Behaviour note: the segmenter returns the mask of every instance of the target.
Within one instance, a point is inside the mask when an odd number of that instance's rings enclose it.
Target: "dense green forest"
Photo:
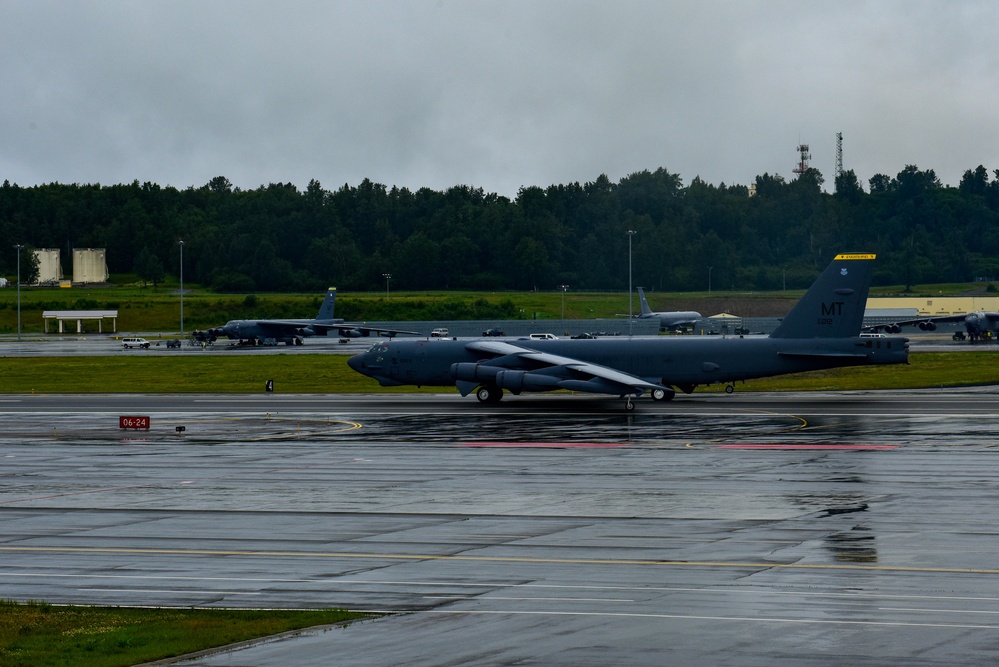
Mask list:
[[[942,185],[933,171],[907,166],[895,176],[875,175],[865,190],[852,170],[837,176],[832,195],[823,191],[822,173],[812,168],[789,182],[779,175],[759,175],[752,186],[710,185],[697,178],[685,187],[680,176],[663,169],[633,173],[614,184],[603,175],[588,183],[521,188],[515,200],[468,186],[456,186],[444,191],[390,187],[369,181],[328,191],[313,179],[304,192],[290,184],[272,184],[242,191],[220,175],[201,187],[182,190],[150,183],[106,186],[53,184],[23,187],[4,181],[0,194],[0,276],[15,274],[15,242],[38,248],[60,248],[67,275],[72,248],[105,248],[111,274],[135,273],[153,282],[179,273],[179,239],[183,239],[184,279],[223,291],[312,291],[332,285],[351,290],[385,290],[387,272],[393,289],[555,289],[560,283],[587,290],[627,290],[630,238],[633,284],[669,291],[707,290],[709,275],[715,289],[770,289],[805,287],[836,252],[863,251],[879,253],[876,285],[971,281],[999,276],[999,169],[991,182],[984,166],[967,170],[957,188]]]

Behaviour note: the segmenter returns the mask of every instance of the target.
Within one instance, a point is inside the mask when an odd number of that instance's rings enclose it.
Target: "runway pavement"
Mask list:
[[[987,390],[696,395],[622,412],[618,401],[583,397],[514,398],[494,407],[453,396],[0,396],[0,597],[86,604],[249,607],[343,607],[391,613],[344,629],[322,629],[184,661],[184,665],[649,665],[994,664],[999,656],[999,505],[996,501],[998,396]],[[119,414],[148,414],[150,431],[119,431]]]

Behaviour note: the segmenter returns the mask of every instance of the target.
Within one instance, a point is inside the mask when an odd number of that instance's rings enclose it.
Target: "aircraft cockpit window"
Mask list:
[[[388,344],[380,342],[372,344],[368,349],[367,352],[372,353],[382,353],[388,351]]]

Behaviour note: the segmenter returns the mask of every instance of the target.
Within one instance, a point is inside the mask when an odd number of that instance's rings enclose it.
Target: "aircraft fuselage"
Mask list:
[[[644,337],[586,340],[527,340],[511,341],[522,347],[609,367],[653,382],[680,387],[735,381],[838,367],[873,364],[902,364],[908,361],[907,337],[783,339],[750,336],[740,337],[697,336],[684,338]],[[515,355],[489,358],[467,347],[468,340],[406,340],[378,343],[348,361],[350,367],[387,385],[447,386],[456,384],[455,364],[474,364],[560,377],[571,377],[571,368],[538,366]]]

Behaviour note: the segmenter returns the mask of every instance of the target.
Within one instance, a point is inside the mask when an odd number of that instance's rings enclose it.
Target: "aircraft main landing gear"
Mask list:
[[[671,401],[677,393],[671,389],[653,389],[650,393],[652,399],[656,402],[660,402]]]
[[[476,392],[476,398],[482,403],[497,403],[502,399],[503,391],[501,388],[487,385],[483,385],[478,388]]]
[[[728,394],[732,394],[733,393],[735,389],[734,384],[727,384],[725,388],[725,392]]]
[[[634,411],[635,407],[631,395],[626,396],[625,410],[628,412]]]

